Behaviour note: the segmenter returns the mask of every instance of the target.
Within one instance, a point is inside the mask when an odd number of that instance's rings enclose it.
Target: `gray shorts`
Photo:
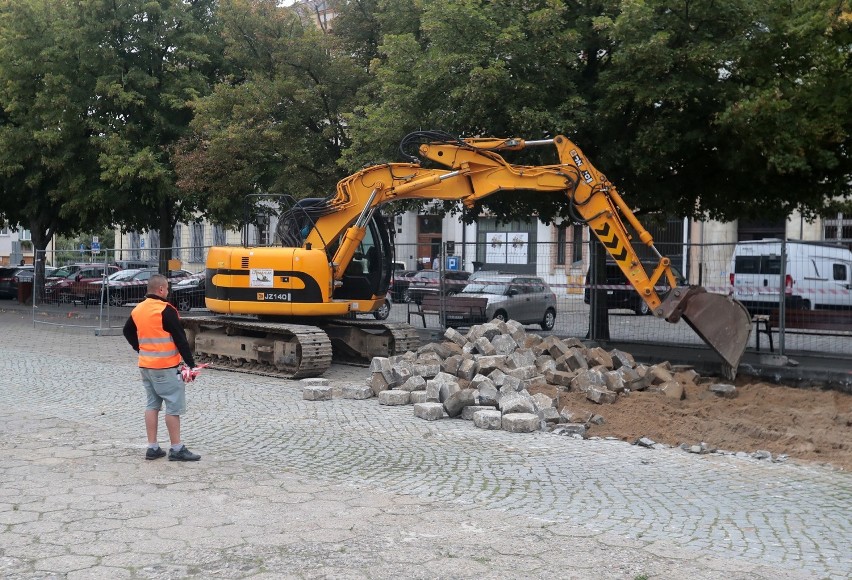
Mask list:
[[[146,410],[161,410],[163,401],[165,401],[165,411],[167,415],[182,415],[186,410],[185,391],[185,385],[176,368],[156,369],[140,368],[141,374],[147,397]]]

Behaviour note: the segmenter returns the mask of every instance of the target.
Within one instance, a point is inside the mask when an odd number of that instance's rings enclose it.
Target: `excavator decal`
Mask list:
[[[593,230],[611,255],[617,262],[626,262],[629,256],[627,249],[621,245],[621,241],[614,232],[610,238],[610,224],[604,224],[601,228]],[[621,248],[620,252],[618,248]]]

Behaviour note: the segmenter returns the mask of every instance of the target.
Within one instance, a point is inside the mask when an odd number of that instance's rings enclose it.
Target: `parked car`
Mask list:
[[[552,330],[555,324],[556,312],[556,296],[547,283],[539,277],[516,274],[495,274],[479,282],[475,281],[466,285],[459,296],[487,298],[486,315],[489,319],[514,320],[523,324],[539,324],[543,330]]]
[[[652,313],[646,302],[642,299],[637,291],[628,281],[626,277],[616,263],[606,263],[606,280],[603,284],[605,292],[607,309],[626,309],[631,310],[638,315],[648,315]],[[688,282],[676,268],[672,267],[672,271],[677,281],[679,286],[687,286]],[[590,305],[590,286],[589,277],[587,272],[584,294],[584,302]],[[649,275],[657,266],[657,262],[643,262],[643,266]],[[668,288],[661,286],[657,291],[662,293]]]
[[[852,306],[852,252],[844,247],[822,244],[770,239],[737,243],[730,264],[730,283],[734,291],[734,297],[754,313],[764,312],[777,308],[782,287],[787,308],[808,310],[823,309],[850,310]],[[782,265],[782,243],[784,248],[785,261]],[[784,273],[783,284],[781,278],[782,268]]]
[[[89,284],[86,293],[89,302],[99,302],[103,300],[113,306],[121,306],[125,304],[142,302],[146,294],[148,282],[152,275],[157,274],[157,269],[153,268],[129,270],[120,271],[106,280],[107,288],[103,288],[103,281],[95,281]],[[194,274],[185,270],[170,270],[168,277],[171,282],[175,282],[188,278]]]
[[[0,270],[0,298],[17,298],[17,290],[12,288],[13,280],[18,268],[10,267],[2,267]]]
[[[391,282],[390,290],[393,300],[397,302],[401,302],[405,301],[405,295],[412,278],[417,274],[417,270],[395,270]]]
[[[505,275],[517,275],[516,273],[512,272],[492,270],[478,270],[469,275],[468,282],[472,282],[477,281],[481,282],[492,278],[496,276]]]
[[[25,265],[11,268],[11,274],[5,273],[9,268],[0,269],[0,297],[14,298],[18,298],[18,288],[20,283],[33,283],[35,272],[33,265]],[[49,266],[45,266],[45,278],[49,277],[55,268]]]
[[[428,294],[436,295],[440,295],[442,286],[439,271],[435,270],[421,270],[411,277],[409,285],[405,292],[403,300],[406,302],[422,303],[422,297]],[[461,292],[467,283],[470,273],[465,271],[444,271],[443,288],[445,295],[450,296]]]
[[[88,290],[90,282],[100,282],[105,275],[118,271],[118,267],[114,265],[94,264],[72,264],[54,271],[45,284],[45,301],[54,303],[80,301],[87,300],[89,295]]]
[[[178,282],[172,285],[169,300],[179,311],[187,311],[193,308],[205,308],[205,288],[206,286],[205,273],[193,275]]]
[[[125,282],[131,281],[142,269],[123,269],[115,272],[109,275],[106,280],[108,290],[104,292],[103,280],[94,281],[89,283],[86,289],[87,299],[90,302],[100,302],[103,296],[104,301],[115,306],[119,306],[123,304],[120,298],[120,294],[117,290],[118,285]]]
[[[115,262],[116,266],[123,270],[130,269],[140,269],[157,268],[158,266],[157,261],[137,260],[119,260]]]
[[[33,282],[35,277],[35,267],[32,265],[23,265],[25,266],[20,266],[16,269],[15,278],[17,278],[18,282]],[[57,268],[49,266],[45,266],[45,279],[51,278]]]

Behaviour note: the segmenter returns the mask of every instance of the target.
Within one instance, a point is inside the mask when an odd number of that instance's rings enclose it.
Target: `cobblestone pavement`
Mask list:
[[[133,354],[121,336],[94,336],[88,331],[32,324],[30,315],[0,310],[0,574],[5,578],[159,578],[164,577],[447,578],[847,578],[852,576],[852,480],[848,473],[791,463],[772,464],[726,456],[694,456],[675,450],[645,450],[617,441],[582,441],[546,434],[516,434],[479,430],[459,419],[429,422],[414,418],[410,407],[382,407],[374,400],[303,401],[298,382],[208,370],[188,390],[188,413],[183,422],[184,440],[203,460],[192,464],[144,461],[143,395]],[[335,386],[365,380],[368,369],[336,365],[326,374]],[[161,443],[168,440],[161,424]]]

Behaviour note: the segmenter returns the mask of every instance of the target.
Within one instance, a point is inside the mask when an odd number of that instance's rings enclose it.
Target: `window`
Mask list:
[[[574,224],[572,227],[572,262],[575,263],[582,262],[583,256],[583,226]]]
[[[824,220],[824,227],[823,234],[825,240],[830,241],[838,242],[852,249],[852,216],[843,213],[839,213],[835,216]]]
[[[569,263],[574,264],[582,261],[583,239],[583,226],[579,225],[573,225],[564,222],[557,228],[556,265],[563,265]]]
[[[226,234],[225,230],[222,226],[218,225],[213,225],[213,245],[218,246],[224,246],[226,243]]]
[[[31,241],[31,234],[30,230],[26,229],[23,229],[19,230],[19,240],[24,241]]]
[[[140,260],[141,258],[139,249],[141,248],[141,237],[139,233],[135,231],[128,233],[128,237],[129,243],[131,249],[129,259],[134,260]]]
[[[191,227],[191,254],[190,261],[192,262],[199,263],[204,261],[204,245],[203,226],[199,223],[194,223]]]
[[[182,228],[181,224],[177,224],[174,229],[172,253],[171,254],[172,258],[181,259],[181,248],[182,232]]]
[[[847,266],[843,264],[833,264],[832,271],[833,269],[833,280],[846,282],[849,278],[848,275]]]
[[[9,228],[7,227],[3,227],[1,228],[0,229],[0,235],[7,236],[9,235]]]
[[[780,256],[765,255],[767,256],[737,256],[735,260],[735,273],[740,274],[780,274],[781,261]]]
[[[153,231],[149,232],[149,245],[148,243],[149,250],[148,252],[150,260],[158,260],[159,256],[158,253],[160,246],[160,238],[158,229]]]
[[[269,216],[258,216],[258,219],[256,227],[256,245],[261,246],[266,246],[270,245],[270,235]]]
[[[418,216],[418,234],[442,234],[442,221],[440,217],[436,215],[427,215],[423,216]]]

